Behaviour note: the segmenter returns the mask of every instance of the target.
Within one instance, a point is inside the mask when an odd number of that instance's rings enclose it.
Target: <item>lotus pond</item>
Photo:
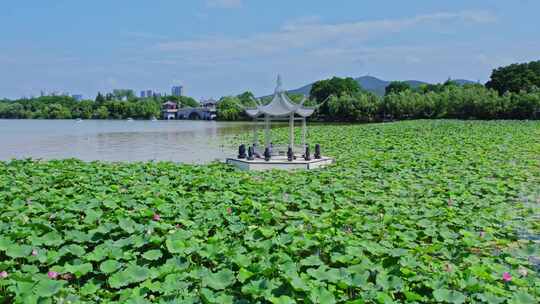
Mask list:
[[[316,126],[311,129],[310,139],[322,145],[324,154],[337,158],[337,164],[324,170],[305,172],[242,172],[218,163],[202,166],[170,163],[88,163],[76,160],[47,161],[21,160],[0,163],[0,303],[378,303],[538,303],[540,298],[539,254],[538,234],[540,230],[540,122],[495,121],[491,122],[444,121],[410,121],[397,123],[366,125]],[[277,130],[275,136],[284,140],[287,130]]]

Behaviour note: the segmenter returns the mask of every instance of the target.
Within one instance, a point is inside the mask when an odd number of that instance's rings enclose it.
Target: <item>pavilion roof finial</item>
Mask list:
[[[282,86],[282,79],[280,74],[278,74],[277,79],[277,85],[275,91],[277,93],[279,93],[283,91]]]
[[[267,104],[261,104],[258,102],[254,102],[258,105],[253,108],[246,108],[245,110],[248,115],[252,117],[257,117],[261,115],[265,115],[277,117],[290,116],[295,114],[303,117],[307,117],[311,116],[315,112],[315,108],[310,107],[306,107],[303,105],[306,100],[302,100],[300,104],[296,104],[289,98],[285,92],[282,87],[282,80],[279,74],[277,78],[277,83],[276,90],[271,102]]]

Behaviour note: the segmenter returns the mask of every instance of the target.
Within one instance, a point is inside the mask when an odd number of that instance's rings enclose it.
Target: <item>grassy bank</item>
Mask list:
[[[69,300],[73,303],[199,303],[435,303],[537,303],[540,296],[540,279],[530,257],[537,255],[538,246],[531,241],[519,240],[518,231],[538,232],[540,227],[529,206],[540,201],[540,122],[516,122],[411,121],[372,125],[315,126],[310,131],[311,142],[321,143],[324,153],[337,158],[337,164],[325,170],[293,173],[281,172],[253,173],[240,172],[221,164],[194,166],[169,163],[146,163],[126,164],[86,163],[74,160],[42,162],[24,160],[0,163],[0,301],[24,303],[59,303]],[[284,140],[287,130],[277,130],[276,138]]]

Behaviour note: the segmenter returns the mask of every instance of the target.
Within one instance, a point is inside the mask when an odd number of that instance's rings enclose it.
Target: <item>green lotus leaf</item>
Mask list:
[[[251,264],[251,259],[248,255],[244,254],[240,254],[236,255],[232,258],[235,264],[236,263],[238,266],[243,267],[249,267]]]
[[[244,284],[241,290],[243,294],[249,295],[255,298],[263,297],[269,299],[274,296],[273,295],[272,291],[279,285],[274,281],[263,278],[258,280],[251,280],[246,284]]]
[[[110,277],[108,281],[112,288],[119,288],[135,283],[141,282],[147,279],[150,275],[150,270],[147,268],[135,265],[130,265],[125,269],[115,273]]]
[[[535,299],[533,296],[526,292],[520,291],[519,291],[515,293],[509,302],[512,304],[533,304],[538,303],[538,298]]]
[[[203,288],[200,293],[201,293],[202,298],[208,303],[217,304],[230,304],[234,303],[234,298],[231,296],[221,292],[215,292],[209,289],[205,288]]]
[[[34,292],[37,296],[45,298],[51,297],[58,293],[62,288],[64,286],[65,282],[61,281],[53,280],[45,278],[45,279],[40,280],[34,288]]]
[[[318,256],[313,255],[303,259],[300,263],[301,265],[306,266],[316,266],[323,265],[323,263]]]
[[[288,277],[290,283],[294,290],[299,291],[308,291],[311,289],[310,288],[304,279],[297,274],[296,273]]]
[[[88,282],[88,283],[81,287],[80,291],[82,295],[92,295],[96,293],[100,288],[102,286],[97,285],[92,282]]]
[[[503,299],[505,298],[499,297],[491,293],[483,293],[477,296],[480,300],[481,300],[487,303],[499,304],[504,302],[507,300]]]
[[[32,274],[39,273],[40,271],[40,270],[37,266],[33,265],[22,265],[21,267],[21,271]]]
[[[127,304],[150,304],[153,303],[143,297],[141,296],[133,296],[131,297],[124,302]]]
[[[288,296],[282,296],[278,297],[272,297],[270,300],[271,303],[276,304],[294,304],[297,302],[293,300],[293,299]]]
[[[2,237],[0,237],[0,250],[2,250],[4,251],[11,247],[13,244],[13,243],[10,239]]]
[[[63,251],[68,252],[78,257],[82,257],[86,253],[84,247],[77,245],[71,244],[73,245],[70,245],[62,247],[60,251],[62,252]]]
[[[114,260],[108,260],[101,263],[99,268],[103,273],[108,274],[115,272],[121,265],[122,264]]]
[[[98,262],[103,260],[104,259],[109,255],[110,249],[109,249],[104,246],[97,246],[93,251],[85,255],[86,260]]]
[[[85,275],[93,270],[93,267],[91,263],[83,263],[85,264],[69,265],[69,264],[64,266],[64,272],[72,273],[78,278],[79,278]]]
[[[119,220],[119,227],[125,231],[130,234],[134,233],[137,229],[137,225],[138,226],[136,222],[128,218],[122,218],[120,219]]]
[[[337,303],[335,298],[333,294],[329,291],[326,289],[322,287],[318,287],[313,289],[312,289],[309,295],[310,299],[315,303],[323,303],[332,304]]]
[[[51,232],[47,233],[41,237],[41,241],[44,242],[42,243],[48,246],[58,246],[64,243],[64,241],[59,233],[55,232]]]
[[[146,251],[142,256],[144,259],[148,260],[155,261],[161,258],[162,256],[162,252],[159,250],[148,250],[150,251]]]
[[[19,245],[13,244],[8,247],[6,251],[6,255],[12,258],[20,258],[29,256],[32,251],[32,247],[27,245]]]
[[[420,301],[421,301],[425,298],[423,296],[415,292],[409,291],[405,291],[404,293],[407,300],[411,302]]]
[[[460,304],[465,302],[466,301],[466,297],[460,292],[454,290],[442,289],[438,289],[433,292],[433,294],[434,298],[438,301],[447,303]]]
[[[233,284],[235,281],[235,277],[233,272],[227,269],[213,273],[209,272],[209,273],[205,275],[202,279],[203,286],[207,286],[213,289],[218,290],[222,290]]]
[[[327,281],[333,283],[337,283],[340,279],[341,278],[340,273],[338,269],[331,269],[323,265],[317,268],[312,268],[307,270],[307,273],[317,280],[322,281]]]
[[[238,273],[238,275],[237,277],[240,282],[243,283],[253,276],[255,274],[249,271],[244,268],[241,268]]]

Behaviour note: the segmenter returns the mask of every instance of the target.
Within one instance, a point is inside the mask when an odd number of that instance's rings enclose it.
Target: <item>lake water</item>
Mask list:
[[[79,122],[72,120],[0,120],[0,160],[8,160],[14,158],[29,158],[54,159],[75,158],[87,161],[97,160],[110,161],[133,161],[166,160],[189,163],[206,163],[217,159],[222,160],[237,153],[232,145],[225,143],[225,136],[240,133],[251,129],[250,122],[182,121],[142,121],[86,120]]]

